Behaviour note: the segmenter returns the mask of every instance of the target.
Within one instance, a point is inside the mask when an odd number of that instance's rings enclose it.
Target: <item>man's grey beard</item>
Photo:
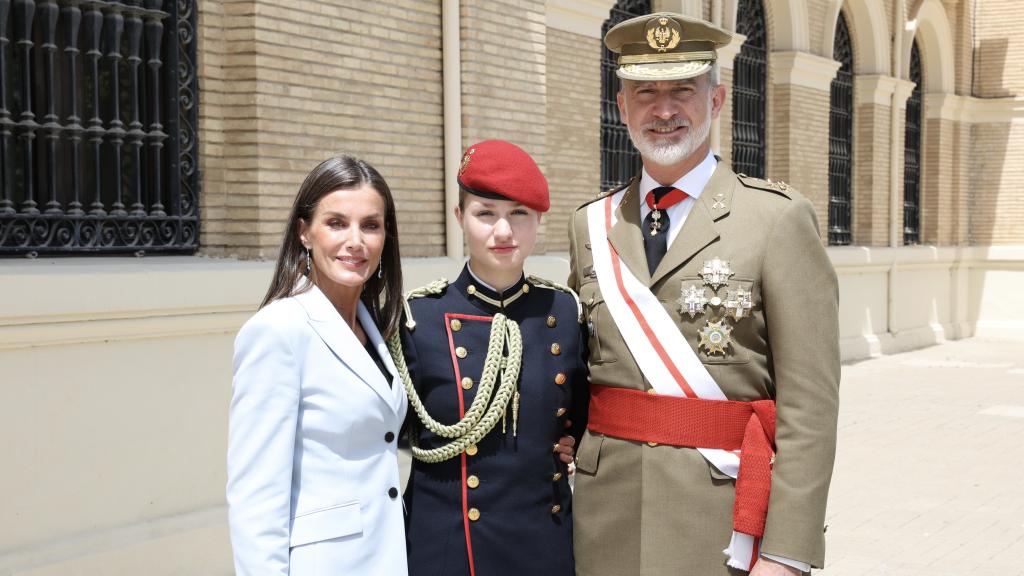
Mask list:
[[[659,120],[646,124],[637,132],[627,125],[631,140],[644,159],[658,165],[665,166],[676,164],[689,157],[708,139],[711,123],[711,115],[709,111],[704,120],[698,124],[692,125],[683,119],[676,119],[664,121]],[[658,144],[647,137],[647,130],[667,127],[672,128],[682,126],[689,126],[687,133],[678,141]]]

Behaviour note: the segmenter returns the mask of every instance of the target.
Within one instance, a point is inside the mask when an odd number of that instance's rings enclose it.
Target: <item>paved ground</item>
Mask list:
[[[988,576],[1024,575],[1024,333],[1019,340],[968,339],[844,366],[838,452],[827,519],[827,569],[815,572],[815,576]]]
[[[1018,341],[975,339],[962,340],[907,353],[879,358],[843,367],[838,451],[827,522],[827,569],[814,573],[819,576],[891,575],[896,576],[1024,575],[1024,379],[1024,333]]]

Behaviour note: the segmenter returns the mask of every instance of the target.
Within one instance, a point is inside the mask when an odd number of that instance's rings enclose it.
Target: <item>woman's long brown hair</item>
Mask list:
[[[318,202],[333,191],[354,189],[368,184],[379,193],[385,204],[384,224],[385,228],[385,241],[381,258],[382,278],[374,273],[363,287],[361,298],[385,339],[389,338],[398,328],[403,307],[401,263],[397,226],[396,208],[390,189],[380,173],[364,161],[348,155],[339,155],[326,160],[312,170],[301,185],[289,217],[272,281],[260,308],[278,299],[291,296],[307,291],[313,283],[310,278],[299,286],[299,279],[305,277],[305,250],[299,238],[302,220],[311,224]]]

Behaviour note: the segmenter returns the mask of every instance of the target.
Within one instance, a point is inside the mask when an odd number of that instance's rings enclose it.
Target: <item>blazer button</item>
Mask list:
[[[462,388],[466,390],[470,390],[473,386],[474,383],[472,378],[468,377],[464,377],[461,382],[461,384]]]
[[[388,431],[385,435],[384,438],[386,443],[390,443],[395,440],[395,435],[392,431]]]
[[[468,354],[468,350],[464,347],[461,346],[456,348],[455,352],[457,357],[461,359],[462,359],[466,358]]]
[[[562,474],[559,472],[555,472],[552,476],[551,478],[552,482],[557,482],[562,478]]]
[[[478,449],[476,445],[474,444],[470,444],[470,445],[466,447],[465,452],[467,455],[472,456],[476,455],[478,453]]]
[[[388,492],[389,497],[392,499],[396,499],[398,496],[398,489],[395,487],[391,487]]]
[[[559,344],[554,342],[551,346],[550,351],[551,349],[551,354],[557,356],[561,354],[561,349]]]
[[[559,418],[565,415],[566,411],[565,407],[560,407],[556,412],[556,418]]]
[[[553,316],[548,316],[546,322],[546,323],[549,328],[553,328],[557,326],[557,318]]]
[[[461,330],[462,324],[460,320],[456,318],[457,319],[452,319],[450,323],[451,328],[453,331],[457,331]]]
[[[474,489],[479,486],[479,478],[475,475],[468,476],[466,481],[469,488]]]
[[[470,508],[467,513],[468,519],[476,523],[480,518],[480,511],[476,508]]]
[[[567,379],[566,375],[563,373],[559,373],[555,375],[554,381],[556,385],[564,385]]]
[[[551,514],[558,514],[561,510],[561,506],[557,504],[556,504],[551,507]]]

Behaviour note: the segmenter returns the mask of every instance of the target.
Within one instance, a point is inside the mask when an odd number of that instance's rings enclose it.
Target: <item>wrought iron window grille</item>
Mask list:
[[[634,175],[640,171],[641,159],[639,152],[632,146],[627,127],[621,122],[616,101],[619,80],[616,75],[617,63],[616,55],[602,45],[601,152],[601,190],[608,190],[622,186]],[[651,13],[651,4],[650,0],[619,0],[609,12],[609,17],[604,23],[602,29],[602,37],[615,25],[630,18]]]
[[[198,247],[200,182],[197,139],[196,0],[0,0],[0,227],[0,255],[107,253],[194,252]]]
[[[912,46],[909,71],[909,79],[916,84],[906,104],[906,112],[904,150],[904,194],[903,239],[904,245],[920,244],[920,173],[922,110],[922,71],[920,55],[916,40]]]
[[[854,93],[853,52],[851,39],[845,18],[841,13],[837,23],[834,42],[834,59],[841,64],[830,90],[829,153],[828,175],[829,179],[829,203],[828,240],[830,245],[850,245],[852,238],[851,224],[852,200],[852,170]]]
[[[734,63],[732,126],[732,167],[735,172],[763,178],[765,174],[765,159],[766,139],[765,135],[767,79],[767,38],[762,0],[741,0],[738,9],[737,33],[747,36]]]

